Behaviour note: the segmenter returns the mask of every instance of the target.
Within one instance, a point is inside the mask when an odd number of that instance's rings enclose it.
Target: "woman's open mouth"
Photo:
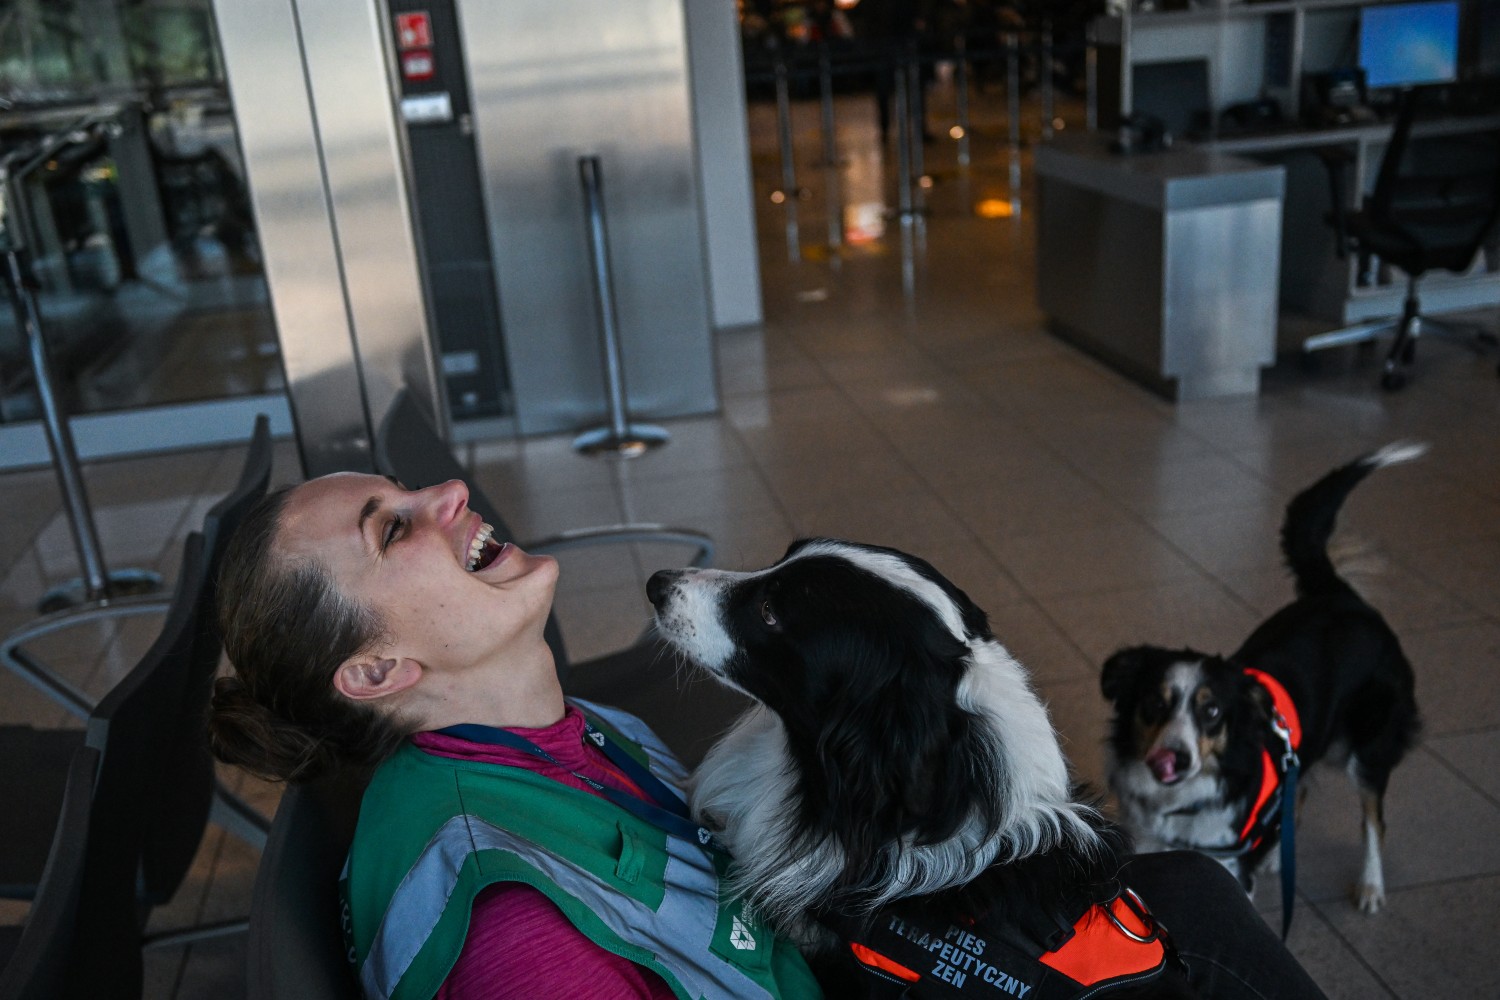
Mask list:
[[[494,528],[487,523],[482,523],[470,545],[466,568],[470,572],[477,572],[493,564],[506,547],[506,543],[497,541],[493,538]]]

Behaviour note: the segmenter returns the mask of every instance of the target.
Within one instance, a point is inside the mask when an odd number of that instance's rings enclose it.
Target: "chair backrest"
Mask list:
[[[194,531],[186,541],[174,594],[161,633],[134,668],[102,699],[87,721],[85,742],[102,753],[89,828],[89,841],[76,935],[86,944],[88,961],[73,963],[63,995],[97,998],[139,997],[142,989],[141,933],[146,911],[138,894],[143,845],[156,790],[166,773],[174,745],[172,729],[163,724],[179,710],[195,641],[205,579],[203,537]]]
[[[149,905],[162,905],[174,895],[190,869],[207,826],[215,788],[215,768],[208,742],[206,722],[213,683],[222,655],[222,638],[214,609],[218,571],[229,540],[250,509],[267,493],[273,456],[268,420],[263,414],[256,419],[237,485],[208,511],[203,522],[203,582],[200,612],[179,707],[159,720],[171,733],[172,748],[166,759],[142,849],[142,898]]]
[[[1470,132],[1429,136],[1412,135],[1419,108],[1416,100],[1408,95],[1402,103],[1377,175],[1374,190],[1365,203],[1365,211],[1374,225],[1423,250],[1428,266],[1457,270],[1467,268],[1500,214],[1500,132]]]
[[[410,392],[402,389],[376,434],[375,450],[376,466],[382,473],[393,476],[409,489],[421,489],[454,479],[464,480],[470,488],[469,506],[494,528],[497,540],[516,541],[515,537],[496,507],[471,480],[469,472],[458,462],[449,446],[438,433],[430,416]],[[554,615],[549,615],[544,635],[552,650],[559,674],[565,682],[569,662],[559,626]]]
[[[341,905],[337,885],[353,835],[365,782],[362,776],[337,775],[312,784],[288,786],[280,801],[258,869],[253,890],[247,948],[247,991],[249,1000],[353,1000],[361,995],[348,960],[341,930]]]
[[[92,801],[100,758],[99,750],[83,745],[76,750],[69,765],[60,816],[47,859],[18,944],[0,974],[0,1000],[17,1000],[57,996],[61,991],[65,971],[77,960],[74,931],[84,874]]]

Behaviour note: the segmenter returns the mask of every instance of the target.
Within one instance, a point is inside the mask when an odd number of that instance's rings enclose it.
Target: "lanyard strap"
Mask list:
[[[552,755],[532,741],[509,730],[472,723],[460,724],[437,731],[442,734],[473,742],[502,746],[523,752],[563,769],[595,791],[639,818],[668,833],[706,848],[724,850],[707,828],[693,822],[683,800],[664,782],[585,718],[585,736],[603,751],[607,758],[614,764],[649,797],[650,801],[601,783],[585,774],[566,768]]]

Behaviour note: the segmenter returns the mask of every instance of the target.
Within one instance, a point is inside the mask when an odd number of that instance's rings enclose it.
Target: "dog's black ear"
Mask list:
[[[1269,722],[1275,714],[1275,705],[1270,691],[1264,686],[1252,677],[1246,674],[1241,674],[1240,682],[1244,695],[1249,703],[1254,705],[1258,715],[1264,720]]]
[[[1132,684],[1139,671],[1146,665],[1151,651],[1150,647],[1138,646],[1119,650],[1107,659],[1102,668],[1100,680],[1101,690],[1104,697],[1111,702],[1118,702]]]

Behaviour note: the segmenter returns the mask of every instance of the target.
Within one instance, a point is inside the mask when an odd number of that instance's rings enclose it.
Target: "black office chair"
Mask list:
[[[567,695],[624,709],[646,720],[688,767],[696,764],[714,740],[749,704],[743,697],[718,684],[704,680],[687,688],[690,672],[677,670],[679,659],[649,633],[622,650],[582,663],[570,663],[555,616],[550,616],[545,630]],[[470,483],[469,506],[494,527],[496,539],[515,539],[495,505],[470,480],[470,476],[435,429],[433,421],[409,392],[403,391],[381,425],[376,440],[376,466],[414,490],[457,478]],[[691,566],[707,566],[713,558],[713,541],[702,532],[653,524],[623,524],[569,531],[540,540],[516,542],[530,553],[552,553],[585,546],[636,542],[677,543],[694,547]]]
[[[1329,172],[1333,208],[1330,219],[1336,232],[1340,257],[1352,248],[1364,264],[1373,256],[1404,271],[1408,280],[1402,315],[1397,319],[1364,324],[1315,336],[1303,342],[1305,351],[1371,340],[1388,332],[1396,333],[1382,369],[1382,386],[1392,391],[1406,384],[1417,337],[1433,333],[1460,334],[1456,327],[1422,315],[1418,288],[1423,275],[1431,270],[1467,271],[1500,214],[1500,131],[1423,137],[1413,142],[1411,133],[1418,103],[1408,96],[1402,104],[1372,192],[1357,211],[1350,211],[1344,185],[1349,156],[1331,151],[1324,156]],[[1470,336],[1492,346],[1496,338],[1484,330]]]
[[[81,897],[93,796],[100,757],[99,750],[83,745],[75,750],[69,765],[61,807],[47,861],[24,925],[0,927],[0,1000],[34,1000],[56,996],[61,992],[67,967],[80,959],[81,947],[75,947],[74,927]]]
[[[352,839],[366,777],[347,773],[304,785],[290,785],[281,798],[257,872],[252,897],[247,954],[247,992],[249,1000],[358,1000],[360,995],[342,937],[337,883]]]

